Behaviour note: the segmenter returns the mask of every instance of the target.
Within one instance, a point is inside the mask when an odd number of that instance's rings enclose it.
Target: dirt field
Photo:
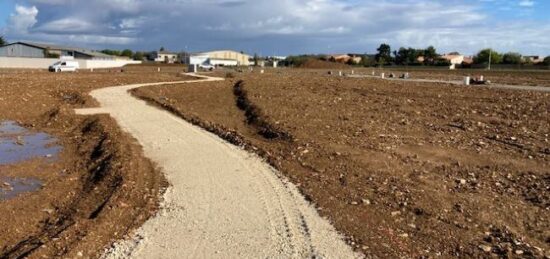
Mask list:
[[[270,70],[265,74],[232,73],[228,81],[193,85],[148,87],[134,90],[135,94],[217,134],[234,143],[243,145],[263,156],[286,175],[348,239],[350,244],[367,255],[381,258],[410,257],[539,257],[550,256],[550,143],[550,94],[418,83],[332,77],[323,72],[302,70]]]
[[[453,71],[438,69],[440,70],[411,68],[412,69],[362,69],[360,70],[368,73],[375,71],[378,73],[384,71],[386,74],[393,73],[399,76],[407,71],[410,74],[412,78],[432,79],[449,81],[452,80],[463,80],[463,76],[471,76],[471,77],[483,75],[485,78],[493,83],[502,84],[536,86],[543,86],[550,87],[550,70],[542,70],[538,71],[534,70],[526,71],[517,70],[513,71],[501,71],[495,70],[491,71],[472,69],[453,70]]]
[[[182,69],[177,67],[163,68],[161,73],[150,67],[133,67],[120,70],[100,70],[92,73],[84,71],[72,74],[56,74],[35,70],[0,70],[0,121],[13,121],[33,132],[45,132],[59,140],[55,144],[63,148],[53,160],[40,157],[16,163],[0,163],[0,178],[11,177],[34,179],[41,182],[39,190],[21,194],[12,199],[0,200],[3,224],[0,224],[0,258],[41,257],[95,257],[116,239],[123,237],[147,219],[157,208],[159,193],[166,184],[162,176],[151,162],[143,157],[141,149],[130,136],[120,131],[114,122],[107,116],[93,116],[87,117],[74,115],[74,108],[94,106],[94,101],[86,95],[92,89],[108,86],[132,83],[183,80],[187,78],[177,74]],[[8,182],[0,183],[0,190],[8,190],[12,187]],[[23,147],[31,143],[18,142],[20,136],[14,136],[14,140]]]

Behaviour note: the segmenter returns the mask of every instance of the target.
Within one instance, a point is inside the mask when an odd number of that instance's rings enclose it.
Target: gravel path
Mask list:
[[[93,91],[91,95],[99,101],[101,108],[76,110],[78,114],[109,113],[123,129],[132,134],[142,145],[146,155],[161,167],[171,185],[164,195],[159,213],[143,225],[132,239],[120,241],[103,256],[106,258],[299,258],[314,257],[337,258],[350,258],[359,257],[342,239],[327,220],[320,217],[315,209],[304,199],[295,186],[287,181],[274,169],[257,157],[167,112],[148,105],[130,95],[128,90],[144,86],[188,83],[221,80],[217,78],[203,77],[202,80],[111,87]]]

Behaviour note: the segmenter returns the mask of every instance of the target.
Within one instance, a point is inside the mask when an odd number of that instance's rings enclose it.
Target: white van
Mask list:
[[[50,66],[49,67],[49,71],[52,72],[75,72],[78,68],[79,70],[79,63],[76,61],[66,61],[62,60],[62,61],[57,62]]]

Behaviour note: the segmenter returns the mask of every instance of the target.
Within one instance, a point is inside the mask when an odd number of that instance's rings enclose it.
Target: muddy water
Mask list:
[[[34,178],[0,178],[0,201],[14,198],[18,195],[23,193],[32,192],[39,190],[42,186],[42,182],[38,179]]]
[[[55,144],[58,140],[47,134],[40,132],[32,132],[12,121],[5,121],[0,123],[0,165],[11,164],[24,161],[29,159],[42,157],[51,160],[55,159],[57,155],[61,150],[61,146]]]
[[[17,166],[17,163],[36,158],[43,158],[45,162],[55,161],[59,152],[62,150],[62,147],[56,144],[57,139],[43,132],[32,132],[13,121],[4,121],[0,123],[0,169],[2,165],[13,165]],[[39,190],[43,185],[42,181],[36,178],[14,177],[3,177],[1,169],[0,172],[0,201],[11,199],[23,193],[33,192]]]

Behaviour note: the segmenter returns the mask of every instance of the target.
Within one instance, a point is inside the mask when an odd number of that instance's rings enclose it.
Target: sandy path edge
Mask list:
[[[190,81],[127,85],[100,89],[90,93],[101,104],[101,108],[75,110],[79,114],[109,113],[123,129],[136,138],[143,147],[145,155],[161,167],[171,185],[164,195],[159,213],[139,228],[133,238],[119,241],[104,254],[103,258],[258,258],[262,257],[291,258],[321,257],[328,258],[356,258],[362,255],[353,252],[328,221],[320,217],[314,207],[306,201],[297,188],[261,159],[167,112],[146,104],[130,95],[128,90],[144,86],[216,81],[224,79],[188,74],[203,79]]]

